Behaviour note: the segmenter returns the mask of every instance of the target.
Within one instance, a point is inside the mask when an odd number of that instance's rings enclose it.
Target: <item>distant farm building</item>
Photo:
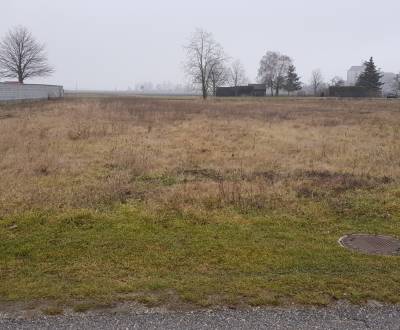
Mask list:
[[[216,91],[216,96],[219,97],[247,97],[245,96],[252,97],[261,97],[266,96],[266,85],[264,84],[250,84],[246,86],[228,87],[218,87]]]
[[[350,98],[357,97],[372,97],[377,96],[376,93],[375,93],[367,88],[363,87],[353,86],[333,86],[329,87],[328,95],[331,97],[352,97]]]

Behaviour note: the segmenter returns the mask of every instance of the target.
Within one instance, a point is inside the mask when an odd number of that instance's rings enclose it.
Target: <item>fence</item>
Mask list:
[[[10,101],[33,100],[43,100],[47,99],[60,98],[64,97],[64,90],[62,86],[48,85],[31,84],[9,83],[0,83],[0,101]]]

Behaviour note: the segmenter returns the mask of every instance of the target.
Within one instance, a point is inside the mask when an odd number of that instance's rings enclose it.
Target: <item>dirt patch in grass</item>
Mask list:
[[[183,169],[185,170],[181,170],[177,173],[184,175],[185,176],[185,180],[188,180],[188,177],[194,177],[196,181],[197,180],[202,179],[207,179],[215,181],[219,181],[223,180],[223,175],[217,171],[212,169]]]
[[[380,188],[393,182],[394,180],[386,176],[380,177],[372,177],[368,175],[356,175],[348,173],[338,173],[326,171],[307,171],[303,172],[298,172],[296,176],[303,181],[296,190],[299,197],[310,197],[323,196],[330,193],[339,194],[351,190],[363,190]]]
[[[306,171],[302,173],[299,173],[299,176],[307,179],[311,181],[316,186],[329,188],[339,192],[341,191],[357,189],[370,189],[379,187],[393,182],[393,179],[386,176],[382,177],[372,177],[367,175],[361,176],[348,173],[338,173],[326,171],[317,171]]]

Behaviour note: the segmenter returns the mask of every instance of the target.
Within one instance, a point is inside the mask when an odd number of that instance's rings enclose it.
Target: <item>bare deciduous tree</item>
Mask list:
[[[224,63],[219,63],[214,66],[210,73],[211,77],[211,84],[212,92],[213,96],[217,96],[216,95],[217,88],[222,86],[228,83],[229,79],[229,71],[227,67],[226,67]]]
[[[230,84],[236,89],[235,93],[237,97],[237,87],[241,85],[246,83],[247,81],[246,73],[243,65],[240,60],[237,60],[233,62],[229,71],[229,78]]]
[[[261,83],[265,83],[271,91],[271,95],[273,96],[275,90],[275,95],[279,97],[279,92],[283,87],[285,81],[285,77],[288,71],[290,65],[293,65],[292,60],[289,56],[282,54],[278,52],[273,52],[269,51],[263,57],[260,62],[260,66],[258,72],[258,79]]]
[[[393,80],[392,86],[393,92],[395,95],[400,96],[400,73],[398,74],[397,74]]]
[[[30,32],[24,27],[16,27],[8,32],[7,34],[0,44],[0,76],[7,78],[17,78],[20,83],[24,83],[25,79],[36,77],[42,77],[47,76],[53,73],[53,68],[48,63],[47,57],[45,53],[45,46],[37,42]]]
[[[338,76],[333,77],[330,81],[329,84],[329,85],[335,87],[341,87],[345,86],[345,82],[344,79]]]
[[[320,89],[323,84],[323,77],[321,71],[322,70],[317,69],[313,71],[311,77],[311,85],[313,89],[314,95],[315,96],[317,96]]]
[[[208,32],[201,29],[197,29],[191,39],[189,44],[185,47],[187,52],[187,59],[185,69],[187,74],[193,79],[193,83],[197,84],[201,86],[202,94],[203,98],[206,99],[209,91],[212,80],[212,72],[215,72],[215,68],[225,63],[227,57],[226,56],[221,45],[215,41],[211,33]]]

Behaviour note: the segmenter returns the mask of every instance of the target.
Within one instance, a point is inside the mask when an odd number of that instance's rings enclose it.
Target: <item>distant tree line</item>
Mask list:
[[[243,65],[240,60],[236,60],[229,64],[230,57],[224,52],[222,47],[214,38],[212,34],[201,29],[197,29],[192,36],[189,42],[185,47],[187,53],[187,57],[185,65],[185,70],[188,76],[191,77],[193,83],[200,86],[203,98],[206,99],[210,93],[215,96],[218,87],[229,85],[233,87],[237,87],[249,82]],[[266,85],[270,90],[272,95],[278,96],[281,90],[286,90],[289,96],[291,92],[299,91],[302,87],[302,84],[294,66],[291,58],[278,52],[267,52],[261,60],[258,75],[258,81]]]
[[[209,94],[215,95],[218,87],[225,86],[237,87],[248,81],[244,68],[239,59],[230,64],[229,63],[230,58],[226,54],[220,44],[216,42],[212,34],[201,29],[197,29],[192,36],[189,43],[185,48],[187,52],[187,59],[185,67],[186,72],[194,84],[201,86],[202,95],[205,100]],[[281,91],[286,91],[288,95],[301,90],[309,90],[314,96],[324,95],[324,91],[329,87],[345,87],[345,81],[341,77],[335,76],[327,84],[324,80],[322,73],[320,69],[313,70],[311,74],[311,78],[308,86],[302,83],[294,65],[293,60],[290,56],[274,51],[267,51],[260,61],[257,78],[259,83],[265,84],[271,96],[279,96]],[[365,70],[358,78],[356,86],[368,89],[372,94],[379,95],[381,92],[383,84],[381,80],[383,75],[376,67],[372,57],[364,63]],[[393,87],[396,91],[400,91],[400,73],[393,83]]]
[[[208,94],[216,95],[217,88],[223,86],[238,87],[249,82],[244,67],[240,59],[232,60],[225,52],[222,46],[216,41],[211,33],[201,29],[196,29],[189,42],[185,47],[187,54],[185,69],[187,75],[191,77],[193,83],[200,86],[203,98],[207,98]],[[55,70],[49,65],[44,44],[39,43],[25,27],[19,26],[10,30],[0,42],[0,78],[16,79],[21,83],[30,78],[50,76]],[[325,83],[321,71],[317,69],[312,71],[309,86],[302,83],[294,65],[293,60],[290,56],[274,51],[267,51],[260,61],[257,78],[258,82],[266,85],[272,96],[279,96],[281,91],[286,91],[288,95],[301,90],[307,88],[316,96],[329,86],[340,87],[345,86],[345,82],[342,78],[335,76],[329,83]],[[383,74],[376,66],[372,57],[364,63],[364,70],[357,79],[356,86],[368,90],[374,95],[380,95],[384,84],[382,80]],[[395,94],[400,94],[400,74],[397,74],[392,83],[392,88]]]
[[[297,75],[295,67],[292,60],[289,56],[276,52],[269,51],[261,58],[260,65],[258,72],[258,79],[260,83],[264,83],[270,90],[272,96],[279,96],[280,90],[285,90],[289,93],[302,89],[302,84],[298,75]]]

